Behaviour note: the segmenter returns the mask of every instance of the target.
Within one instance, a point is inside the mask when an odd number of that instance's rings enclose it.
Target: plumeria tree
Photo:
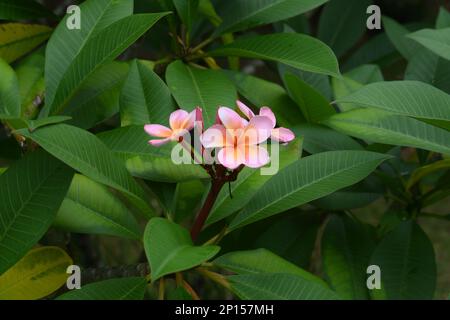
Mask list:
[[[415,14],[400,12],[394,1],[350,0],[160,0],[156,1],[104,0],[73,1],[70,7],[60,1],[0,0],[0,299],[264,299],[440,299],[448,297],[450,161],[450,15],[447,1],[437,7],[429,1],[398,0]]]

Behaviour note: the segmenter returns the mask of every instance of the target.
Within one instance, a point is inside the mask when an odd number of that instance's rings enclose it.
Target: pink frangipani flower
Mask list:
[[[201,109],[197,108],[189,113],[184,110],[177,110],[171,113],[169,121],[170,128],[157,124],[148,124],[144,126],[145,131],[151,136],[160,138],[162,139],[155,139],[149,140],[149,144],[156,146],[160,146],[170,141],[176,141],[181,142],[185,135],[189,134],[189,131],[193,129],[195,120],[199,113],[199,111],[201,115]]]
[[[260,109],[259,116],[264,116],[270,119],[272,126],[271,135],[271,139],[275,141],[279,141],[282,143],[286,143],[291,141],[295,138],[295,134],[290,130],[286,128],[281,127],[279,128],[275,128],[276,124],[276,118],[272,110],[268,107],[261,107]],[[241,112],[250,120],[256,116],[250,108],[240,101],[238,99],[237,104]]]
[[[271,133],[273,127],[272,122],[268,117],[262,116],[255,116],[249,121],[242,118],[234,111],[226,107],[220,107],[218,111],[218,117],[220,120],[220,124],[215,124],[204,132],[200,138],[202,145],[206,148],[221,148],[217,154],[217,158],[218,162],[227,168],[233,170],[243,164],[249,167],[258,168],[267,164],[270,160],[267,150],[263,147],[258,145],[268,139]]]

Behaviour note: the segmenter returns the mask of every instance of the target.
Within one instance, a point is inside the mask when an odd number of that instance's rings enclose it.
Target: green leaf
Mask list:
[[[64,250],[57,247],[40,247],[30,251],[17,263],[0,277],[0,300],[34,300],[44,298],[55,291],[66,283],[67,277],[66,268],[74,263]]]
[[[372,4],[372,0],[332,0],[326,4],[322,12],[319,23],[318,38],[330,46],[337,56],[341,56],[349,50],[363,35],[367,29],[366,22],[367,16],[366,12],[368,7]]]
[[[357,109],[335,115],[323,122],[326,125],[345,134],[369,141],[393,145],[406,146],[414,147],[446,154],[450,154],[450,133],[446,130],[435,127],[418,120],[409,117],[401,116],[379,110],[365,109]]]
[[[147,217],[153,214],[152,210],[144,199],[146,198],[145,194],[143,190],[130,175],[123,164],[96,136],[89,132],[79,128],[64,124],[57,124],[38,129],[32,132],[25,130],[18,131],[18,133],[33,140],[50,153],[67,164],[93,180],[116,189],[124,193]]]
[[[154,218],[149,221],[146,227],[144,235],[144,243],[145,251],[151,267],[151,274],[152,282],[168,274],[190,269],[214,257],[219,251],[221,247],[213,246],[194,246],[191,239],[188,231],[182,227],[164,218]]]
[[[54,17],[53,13],[46,8],[40,4],[32,0],[0,0],[0,20],[24,20],[42,18],[50,17]]]
[[[212,0],[200,0],[198,9],[200,13],[206,17],[214,26],[217,26],[222,23],[222,19],[221,18],[217,13],[211,1]]]
[[[290,95],[300,108],[305,118],[309,122],[316,123],[336,113],[336,112],[324,96],[323,96],[316,90],[301,79],[292,74],[287,73],[284,77],[285,84]]]
[[[129,68],[128,64],[123,62],[114,61],[103,65],[91,75],[85,81],[69,102],[63,113],[64,114],[73,117],[69,124],[83,128],[90,128],[107,119],[113,116],[119,112],[119,102],[120,92],[127,75]]]
[[[180,223],[191,217],[195,215],[202,203],[202,199],[203,195],[206,190],[205,184],[200,180],[191,180],[193,181],[179,182],[176,186],[173,199],[171,201],[171,211],[174,217],[174,222]]]
[[[262,175],[260,169],[244,168],[239,174],[237,180],[231,183],[231,189],[232,199],[230,196],[228,188],[222,188],[207,219],[207,224],[211,224],[227,217],[245,206],[258,191],[272,176],[270,175]],[[279,171],[297,160],[301,157],[303,139],[296,139],[287,146],[280,146],[279,159]],[[271,159],[274,160],[273,153],[275,149],[272,153]]]
[[[96,0],[96,3],[105,2],[101,17],[105,20],[91,21],[87,18],[83,21],[83,30],[67,30],[65,26],[65,20],[60,24],[48,44],[46,58],[46,79],[47,83],[46,102],[46,108],[43,115],[57,113],[64,109],[66,105],[75,92],[86,79],[104,63],[112,61],[134,42],[138,39],[160,19],[168,13],[140,14],[126,17],[115,22],[111,21],[105,28],[106,21],[117,15],[128,15],[128,9],[118,13],[108,13],[109,6],[124,6],[123,1]],[[78,33],[86,31],[92,29],[88,37],[83,39]],[[64,63],[55,63],[61,59],[65,60]],[[80,7],[83,13],[90,11]],[[66,32],[72,33],[69,37]],[[64,47],[60,43],[64,41]]]
[[[195,20],[196,17],[199,4],[199,0],[173,0],[173,2],[180,18],[187,29],[187,32],[190,33],[192,29],[192,25]]]
[[[349,78],[354,80],[362,84],[366,84],[383,81],[384,79],[381,69],[378,65],[374,64],[364,64],[345,73],[344,75]]]
[[[415,42],[406,36],[411,32],[408,29],[389,17],[383,16],[383,25],[387,35],[390,41],[401,54],[405,58],[408,60],[412,58],[420,48],[420,45]]]
[[[383,161],[390,158],[389,156],[371,152],[353,151],[333,151],[316,154],[299,160],[290,165],[282,170],[265,184],[236,217],[231,222],[230,229],[234,229],[301,205],[324,196],[362,180],[378,166]]]
[[[214,70],[204,70],[188,66],[180,61],[176,61],[168,66],[166,73],[166,78],[169,88],[178,104],[181,108],[190,111],[194,110],[196,106],[203,108],[203,115],[206,127],[211,126],[215,121],[217,110],[219,106],[223,106],[234,107],[237,95],[234,86],[222,71]]]
[[[440,29],[450,27],[450,12],[448,11],[443,7],[441,7],[436,21],[436,29]]]
[[[71,117],[63,116],[50,116],[52,117],[38,119],[34,120],[24,120],[26,123],[30,131],[33,131],[41,127],[47,126],[48,125],[55,124],[67,121],[71,119]]]
[[[346,217],[333,216],[327,223],[321,243],[321,250],[324,270],[331,286],[343,299],[368,299],[369,295],[366,283],[367,275],[366,270],[368,266],[371,255],[375,247],[375,243],[371,236],[370,231],[367,227],[359,222]]]
[[[450,28],[444,28],[442,29],[424,29],[420,30],[408,35],[408,37],[416,41],[425,47],[441,57],[445,59],[450,60]]]
[[[288,127],[305,121],[304,120],[300,111],[294,101],[289,96],[284,88],[277,84],[266,80],[239,72],[227,71],[226,73],[234,83],[239,93],[254,105],[258,107],[269,106],[275,114],[277,119],[277,124],[280,126]]]
[[[124,162],[130,173],[134,176],[154,181],[169,182],[178,182],[201,178],[208,178],[209,176],[203,168],[196,164],[175,164],[171,158],[171,153],[174,145],[170,144],[160,147],[155,147],[148,144],[148,142],[151,138],[144,130],[144,126],[128,126],[101,133],[97,137]]]
[[[39,25],[15,23],[10,23],[8,24],[2,24],[0,27],[1,32],[0,43],[0,57],[9,63],[14,61],[28,53],[38,46],[43,42],[49,38],[52,31],[52,29],[43,25]]]
[[[313,205],[326,210],[330,210],[334,211],[339,210],[345,210],[365,207],[366,206],[378,199],[382,196],[382,191],[373,190],[364,185],[364,181],[359,184],[351,186],[333,193],[327,196],[317,200],[313,202]]]
[[[258,59],[277,61],[296,68],[303,70],[334,76],[340,76],[337,58],[330,48],[320,41],[307,35],[288,33],[282,33],[280,34],[271,34],[252,37],[247,37],[239,39],[227,45],[223,46],[208,53],[211,56],[235,56]]]
[[[285,20],[311,10],[319,6],[328,1],[329,0],[304,0],[300,2],[296,0],[273,0],[251,1],[230,0],[226,2],[221,11],[223,19],[223,23],[218,27],[214,33],[217,36],[224,33],[233,32],[249,29],[260,25],[272,23],[278,21]]]
[[[450,121],[450,95],[430,85],[416,81],[392,81],[390,82],[380,82],[367,85],[350,95],[337,100],[338,103],[350,103],[365,107],[377,108],[398,114],[420,118]]]
[[[436,282],[436,264],[433,246],[429,239],[422,229],[413,221],[405,221],[400,224],[390,233],[386,236],[376,248],[370,261],[370,265],[378,265],[381,270],[381,290],[371,290],[371,296],[375,299],[405,300],[410,299],[416,300],[433,299]]]
[[[20,117],[20,113],[21,109],[20,104],[19,85],[18,82],[17,77],[14,71],[4,60],[0,59],[0,72],[2,75],[0,78],[0,118],[16,118]]]
[[[57,300],[143,300],[147,284],[146,278],[136,277],[132,277],[128,278],[111,279],[84,285],[83,285],[81,289],[70,291],[58,297]]]
[[[235,273],[244,275],[249,274],[274,273],[285,273],[295,275],[303,278],[307,280],[312,281],[327,287],[327,285],[323,280],[275,254],[268,250],[261,248],[261,249],[231,252],[221,256],[213,261],[213,264],[220,267],[231,271]]]
[[[122,126],[133,125],[138,125],[151,123],[166,124],[172,111],[175,111],[175,104],[172,98],[169,90],[164,82],[147,66],[138,59],[132,62],[128,76],[123,86],[120,98],[120,104],[121,122]]]
[[[285,273],[264,273],[260,274],[236,275],[227,277],[231,284],[231,289],[240,299],[247,300],[334,300],[339,298],[334,292],[315,282],[307,280],[299,276]]]
[[[314,124],[303,124],[299,126],[291,128],[296,135],[304,138],[303,149],[312,154],[326,151],[345,150],[363,150],[363,147],[357,142],[348,136],[320,125]]]
[[[34,246],[45,233],[50,226],[62,201],[69,187],[73,172],[70,168],[43,151],[37,151],[12,164],[7,171],[0,176],[0,247],[3,248],[0,257],[0,275],[16,263],[26,252]]]
[[[129,209],[106,187],[82,175],[76,174],[73,179],[69,190],[52,225],[74,233],[103,234],[117,236],[134,239],[139,239],[141,234],[138,224]]]

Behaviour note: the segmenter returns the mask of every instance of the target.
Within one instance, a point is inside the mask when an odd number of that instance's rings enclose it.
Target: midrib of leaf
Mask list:
[[[66,197],[65,201],[66,200],[69,201],[76,205],[76,206],[86,210],[96,216],[102,218],[100,219],[105,220],[114,226],[117,227],[126,233],[133,236],[134,237],[138,236],[137,235],[129,230],[129,229],[125,227],[108,217],[103,215],[100,213],[84,205],[70,197]]]
[[[20,197],[21,202],[22,202],[21,206],[14,217],[14,219],[7,224],[5,224],[6,228],[0,239],[0,245],[4,237],[8,232],[16,221],[18,216],[22,215],[22,211],[29,202],[30,202],[37,192],[39,190],[46,184],[48,180],[54,176],[57,171],[61,169],[59,166],[55,171],[51,171],[45,178],[41,180],[35,188],[30,192],[30,196],[25,199],[25,201]],[[14,207],[11,202],[11,197],[8,197],[8,201],[9,199],[11,206],[12,204],[11,208],[15,208]],[[16,174],[16,179],[18,183],[18,175]],[[30,182],[28,179],[28,183],[30,184]],[[0,215],[1,218],[3,216],[1,215]]]
[[[9,42],[5,43],[4,45],[0,45],[0,50],[9,47],[14,46],[15,44],[27,41],[33,40],[33,39],[41,37],[45,35],[53,33],[52,32],[52,30],[48,30],[50,31],[44,31],[40,33],[38,33],[28,37],[26,37]]]
[[[141,284],[137,284],[128,291],[120,297],[120,300],[126,300],[136,289],[137,288],[140,286],[141,286]]]
[[[173,258],[185,249],[188,249],[192,247],[188,245],[182,245],[180,246],[165,257],[160,264],[159,268],[157,270],[158,272],[156,273],[160,273],[167,265],[172,259]],[[153,274],[153,271],[152,272]]]
[[[208,109],[202,95],[196,79],[192,71],[189,67],[185,66],[188,71],[189,75],[191,78],[197,95],[202,104],[202,106],[200,106],[205,114],[206,114],[208,119],[214,119],[209,117]]]

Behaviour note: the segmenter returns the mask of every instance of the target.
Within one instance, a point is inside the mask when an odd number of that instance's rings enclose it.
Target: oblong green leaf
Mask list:
[[[131,65],[129,73],[121,91],[120,102],[120,106],[121,122],[122,126],[147,124],[151,123],[166,124],[172,111],[175,111],[175,104],[168,88],[158,75],[153,72],[149,67],[139,60],[135,60]]]
[[[411,299],[416,300],[429,299],[433,299],[436,282],[436,264],[433,246],[429,239],[422,229],[413,221],[403,221],[390,233],[386,236],[376,248],[370,261],[370,264],[379,266],[381,271],[381,290],[371,290],[371,296],[375,299],[385,299],[402,300]]]
[[[218,35],[229,32],[234,32],[251,28],[260,25],[267,24],[287,19],[301,14],[317,7],[328,1],[329,0],[304,0],[300,2],[297,0],[264,0],[252,1],[230,0],[232,1],[227,1],[220,12],[223,18],[223,22],[216,30],[213,34]]]
[[[73,175],[73,170],[60,161],[41,150],[30,154],[10,166],[7,171],[0,176],[0,247],[2,248],[0,258],[0,275],[16,262],[30,249],[34,246],[49,228],[68,189]]]
[[[186,181],[199,178],[208,178],[209,176],[203,168],[196,164],[176,164],[172,161],[171,156],[173,145],[171,144],[161,147],[155,147],[148,144],[150,137],[144,130],[144,126],[128,126],[101,133],[97,137],[124,162],[130,173],[134,176],[154,181],[169,182],[177,182]]]
[[[265,218],[324,196],[360,181],[373,171],[379,164],[391,156],[363,151],[331,151],[316,154],[299,160],[290,165],[282,170],[264,185],[236,217],[231,221],[230,230]]]
[[[399,114],[420,118],[450,121],[450,95],[426,83],[415,81],[393,81],[389,82],[379,82],[370,84],[363,87],[350,95],[337,100],[338,103],[350,103],[355,104],[361,107],[369,107],[376,108]]]
[[[215,121],[217,109],[220,106],[234,107],[237,96],[234,86],[223,72],[216,70],[204,70],[188,66],[180,61],[176,61],[169,65],[166,72],[166,78],[169,88],[178,104],[183,109],[191,111],[196,107],[202,107],[205,126],[211,126]]]
[[[206,54],[213,56],[235,56],[267,60],[277,61],[299,69],[334,76],[340,76],[338,62],[333,52],[327,45],[316,39],[306,35],[290,33],[282,33],[280,34],[273,34],[242,38],[212,51]]]
[[[11,268],[0,277],[0,300],[36,300],[47,296],[52,293],[65,284],[68,276],[66,272],[68,266],[73,264],[72,260],[65,251],[57,247],[40,247],[30,251]]]
[[[140,239],[140,232],[138,224],[133,215],[125,205],[112,193],[104,186],[82,175],[76,174],[73,179],[71,185],[54,221],[53,226],[72,232],[78,233],[99,234],[113,235],[127,238],[136,239]]]
[[[343,113],[335,115],[324,121],[324,124],[336,130],[346,134],[373,142],[395,145],[415,147],[446,154],[450,154],[450,132],[433,126],[412,118],[401,116],[378,110],[362,108],[364,109],[356,109]]]
[[[14,61],[28,53],[50,37],[52,29],[47,26],[39,25],[17,23],[1,24],[0,43],[0,57],[9,63]]]
[[[375,243],[371,236],[369,229],[359,222],[343,217],[333,216],[328,222],[325,229],[321,243],[321,251],[324,270],[331,286],[342,298],[349,299],[368,299],[369,295],[366,283],[367,275],[366,270],[368,266],[371,255],[375,247]]]
[[[79,289],[70,291],[58,297],[57,300],[143,300],[147,284],[146,278],[138,277],[130,277],[126,278],[111,279],[84,285]]]
[[[283,273],[263,273],[261,274],[235,275],[227,277],[231,284],[231,290],[244,300],[335,300],[340,298],[334,292],[313,281],[310,281],[296,275]]]
[[[450,27],[446,28],[440,29],[423,29],[415,32],[408,35],[408,37],[416,41],[424,46],[439,56],[445,59],[450,60]]]
[[[134,204],[138,206],[144,215],[151,216],[153,213],[145,199],[145,194],[143,190],[131,176],[124,165],[96,136],[89,132],[76,127],[64,124],[57,124],[40,128],[32,132],[25,130],[18,131],[18,133],[33,140],[50,153],[64,162],[95,181],[106,185],[121,191],[132,200]]]
[[[0,59],[0,72],[2,75],[0,78],[0,118],[16,118],[20,117],[21,109],[20,104],[19,85],[17,77],[14,71],[4,60]]]
[[[401,54],[401,55],[407,59],[411,59],[420,48],[420,45],[415,42],[410,38],[406,37],[410,32],[408,29],[389,17],[383,16],[383,25],[387,35],[390,41]]]
[[[187,230],[180,226],[163,218],[152,218],[149,222],[146,227],[144,235],[144,243],[145,251],[151,267],[151,277],[153,282],[165,275],[185,270],[190,269],[214,257],[219,252],[220,247],[208,245],[209,246],[194,246]]]

